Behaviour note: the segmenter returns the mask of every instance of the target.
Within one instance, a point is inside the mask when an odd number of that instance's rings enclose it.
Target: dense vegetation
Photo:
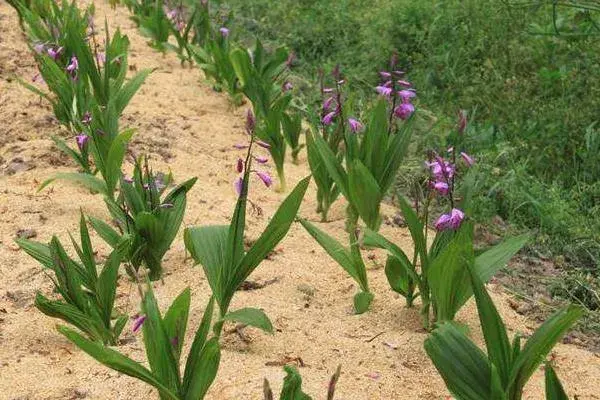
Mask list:
[[[487,194],[476,199],[474,214],[482,222],[498,216],[513,228],[537,231],[537,241],[530,249],[543,257],[550,257],[567,272],[558,280],[552,294],[581,300],[590,310],[600,307],[598,276],[600,209],[600,167],[597,162],[600,139],[597,124],[600,59],[595,9],[551,5],[540,1],[522,5],[488,0],[440,1],[309,1],[230,0],[221,5],[223,14],[233,16],[228,22],[234,35],[249,42],[255,34],[271,45],[285,43],[297,54],[295,85],[305,93],[304,99],[309,105],[318,91],[312,86],[320,68],[326,70],[339,63],[353,87],[370,96],[379,70],[387,66],[389,54],[397,50],[400,65],[418,90],[420,133],[415,135],[415,170],[421,168],[422,153],[433,145],[440,145],[446,133],[455,126],[457,107],[469,112],[469,148],[478,155],[480,193]],[[406,186],[405,176],[400,175],[399,186]],[[497,230],[498,223],[488,229]]]

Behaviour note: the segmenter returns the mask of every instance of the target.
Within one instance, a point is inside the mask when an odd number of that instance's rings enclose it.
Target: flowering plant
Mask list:
[[[112,196],[118,183],[126,145],[133,132],[128,130],[119,133],[119,119],[123,111],[151,71],[145,70],[126,80],[128,69],[127,59],[129,40],[117,30],[112,39],[106,26],[105,50],[101,50],[96,41],[96,34],[92,18],[93,8],[89,7],[85,14],[81,14],[75,5],[66,2],[46,4],[39,0],[35,0],[36,4],[44,4],[46,8],[21,8],[28,37],[35,55],[42,80],[47,84],[50,94],[33,85],[23,82],[26,87],[50,101],[58,120],[67,127],[74,136],[73,146],[69,146],[65,141],[57,137],[53,138],[58,148],[72,158],[84,173],[60,173],[43,183],[41,189],[56,179],[66,179],[78,182],[97,192]],[[101,173],[102,179],[95,177],[97,172]]]
[[[253,147],[258,142],[252,130],[245,160],[240,159],[237,166],[238,172],[244,175],[235,181],[235,188],[239,195],[230,225],[204,226],[186,228],[184,238],[186,247],[196,262],[202,266],[220,310],[221,320],[215,327],[217,332],[221,332],[223,319],[237,320],[269,331],[272,329],[270,321],[262,311],[252,308],[248,308],[231,312],[227,311],[232,299],[237,290],[244,281],[259,265],[283,238],[287,233],[296,215],[309,183],[310,177],[302,179],[282,203],[261,235],[246,252],[244,248],[244,237],[250,178],[255,173],[268,187],[271,183],[270,177],[263,172],[253,169]]]
[[[121,178],[119,197],[115,200],[106,197],[105,202],[117,226],[118,231],[106,223],[93,217],[89,218],[93,227],[108,244],[121,252],[123,260],[131,264],[126,271],[133,277],[143,263],[148,270],[150,280],[159,280],[162,275],[162,259],[175,238],[183,219],[186,206],[187,193],[196,182],[196,178],[189,179],[171,190],[167,195],[163,196],[172,179],[172,175],[154,174],[148,166],[148,161],[138,160],[135,165],[133,179]]]
[[[556,312],[538,328],[522,347],[521,338],[518,334],[511,344],[504,324],[476,270],[469,265],[468,271],[476,301],[486,346],[486,353],[482,352],[466,335],[463,331],[451,323],[444,323],[434,330],[424,344],[425,349],[453,395],[461,399],[481,400],[488,399],[520,400],[526,383],[557,342],[583,313],[582,309],[571,305]],[[546,364],[546,399],[568,399],[551,365]]]
[[[180,369],[180,362],[187,325],[190,305],[190,288],[185,289],[173,302],[163,317],[150,286],[146,293],[142,293],[142,314],[134,321],[134,332],[142,328],[146,355],[149,366],[148,368],[117,351],[98,343],[89,340],[67,327],[59,326],[58,330],[82,350],[106,366],[117,371],[136,378],[151,385],[157,389],[161,400],[202,400],[216,376],[220,361],[220,348],[217,336],[209,338],[214,302],[213,298],[210,299],[189,351],[183,373]]]
[[[452,161],[447,160],[436,154],[432,156],[432,161],[425,163],[429,173],[424,188],[418,187],[414,210],[404,196],[399,196],[398,204],[413,240],[413,254],[411,258],[400,248],[372,229],[365,229],[364,244],[386,249],[389,253],[385,269],[386,275],[393,290],[404,296],[408,307],[412,307],[415,299],[420,296],[423,327],[429,328],[432,310],[437,323],[453,319],[456,313],[472,295],[471,285],[466,273],[466,266],[471,266],[482,281],[486,282],[524,246],[528,239],[528,235],[522,235],[508,239],[476,256],[473,243],[473,224],[467,220],[463,210],[467,209],[470,196],[470,181],[458,182],[459,169],[453,149],[462,145],[464,127],[461,122],[458,134],[449,135],[449,140],[453,140]],[[435,201],[447,206],[451,211],[440,216],[435,223],[436,235],[430,247],[428,244],[431,209]],[[463,163],[466,169],[473,164],[473,159],[462,151]]]
[[[24,239],[17,239],[18,245],[27,253],[38,261],[47,269],[52,272],[52,281],[61,300],[51,300],[38,292],[35,299],[35,305],[40,311],[49,316],[62,319],[76,327],[87,335],[92,341],[115,345],[127,320],[126,316],[115,316],[114,305],[120,259],[117,250],[111,253],[99,275],[98,273],[94,253],[83,213],[80,220],[80,246],[71,238],[80,261],[76,261],[68,256],[59,240],[54,236],[48,245]]]
[[[255,131],[257,136],[269,145],[269,150],[277,171],[281,191],[285,191],[285,185],[284,163],[287,144],[286,137],[294,141],[297,133],[299,121],[284,123],[284,119],[292,98],[290,90],[291,86],[284,81],[284,75],[290,64],[290,54],[286,48],[280,47],[270,54],[266,52],[261,42],[257,38],[255,47],[252,52],[239,48],[232,50],[230,56],[233,67],[239,80],[242,92],[252,102],[256,123]],[[282,132],[282,127],[290,130],[289,135]],[[288,114],[287,118],[291,118]]]

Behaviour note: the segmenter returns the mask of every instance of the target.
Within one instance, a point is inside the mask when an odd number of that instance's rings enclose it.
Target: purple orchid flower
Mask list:
[[[259,140],[257,140],[256,143],[257,145],[266,149],[270,149],[271,147],[271,145],[263,141]]]
[[[256,122],[255,116],[254,115],[250,109],[248,109],[246,116],[246,123],[245,127],[246,131],[250,136],[254,133]]]
[[[36,53],[39,54],[43,53],[44,49],[45,49],[45,45],[42,43],[38,43],[34,45],[33,48]]]
[[[132,330],[135,333],[137,333],[142,326],[145,321],[147,317],[146,315],[140,315],[142,316],[137,316],[134,320]]]
[[[48,48],[47,52],[50,57],[54,60],[56,61],[60,56],[63,50],[62,46],[57,49],[55,49],[51,47],[52,48]]]
[[[248,148],[248,145],[246,144],[235,144],[232,146],[236,149],[240,150]]]
[[[219,30],[220,33],[223,38],[227,38],[229,35],[230,31],[229,29],[225,27],[221,27]]]
[[[73,73],[78,70],[79,66],[77,57],[72,55],[70,63],[71,64],[67,65],[66,70],[71,73]]]
[[[414,106],[410,103],[402,103],[396,107],[394,111],[394,115],[398,118],[402,120],[406,120],[407,119],[412,115],[415,110]]]
[[[438,181],[433,184],[434,191],[435,190],[442,195],[447,195],[449,191],[449,186],[447,182],[439,181]]]
[[[239,196],[241,195],[243,186],[243,181],[242,177],[238,177],[234,182],[234,188],[236,192],[238,195]]]
[[[334,100],[334,98],[332,97],[330,97],[326,99],[323,104],[323,111],[325,112],[329,111]]]
[[[384,71],[380,71],[379,74],[382,79],[386,79],[387,80],[391,79],[392,75],[390,72]]]
[[[270,175],[266,172],[262,171],[256,171],[256,173],[265,185],[266,187],[270,187],[272,184],[272,179]]]
[[[475,160],[465,152],[461,152],[460,154],[462,158],[469,167],[473,165],[475,162]]]
[[[359,121],[353,118],[349,118],[348,121],[350,128],[353,133],[357,133],[363,130],[364,127],[362,123]]]
[[[407,90],[406,89],[398,91],[398,95],[402,100],[404,102],[410,102],[410,99],[416,97],[416,92],[415,94],[414,90]]]
[[[88,126],[91,122],[92,120],[92,116],[90,112],[88,111],[86,111],[83,116],[81,121],[84,125]]]
[[[285,92],[289,91],[293,89],[293,84],[291,82],[287,81],[282,85],[282,90]]]
[[[328,113],[322,118],[322,124],[328,126],[332,124],[333,120],[337,115],[337,111],[333,111]]]
[[[254,158],[256,162],[258,162],[260,164],[266,164],[268,162],[268,158],[267,157],[259,156],[255,156]]]
[[[392,92],[392,88],[388,87],[387,87],[384,85],[380,85],[375,88],[377,92],[378,93],[383,96],[387,97],[391,97],[390,96]]]
[[[85,148],[89,139],[89,136],[83,133],[82,133],[76,136],[76,142],[78,147],[80,151],[84,151]]]

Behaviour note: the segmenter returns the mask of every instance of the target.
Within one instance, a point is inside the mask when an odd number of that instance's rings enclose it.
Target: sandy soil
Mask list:
[[[371,256],[369,277],[376,297],[370,312],[360,316],[353,315],[351,307],[355,284],[298,225],[293,227],[273,258],[264,262],[250,279],[257,281],[278,280],[258,290],[238,292],[231,309],[247,306],[262,307],[271,318],[277,331],[272,337],[254,329],[246,329],[247,343],[234,333],[225,335],[220,373],[208,397],[212,399],[260,399],[263,377],[267,377],[278,391],[284,374],[280,365],[288,361],[300,363],[305,390],[317,398],[324,398],[328,380],[338,364],[343,365],[337,399],[448,399],[446,388],[421,347],[427,335],[421,330],[417,311],[405,309],[402,300],[388,289],[381,266],[385,255],[377,252],[366,252]],[[90,215],[107,218],[101,197],[62,182],[40,193],[35,190],[42,181],[57,171],[72,171],[73,165],[52,146],[50,135],[65,134],[54,120],[49,106],[15,82],[14,75],[30,80],[36,69],[19,30],[15,13],[4,1],[0,6],[0,247],[0,399],[112,399],[157,398],[156,393],[143,383],[105,368],[74,347],[53,329],[57,321],[40,314],[32,305],[36,290],[51,293],[51,283],[37,263],[16,247],[13,239],[20,229],[34,229],[37,240],[47,242],[54,233],[66,242],[68,231],[76,232],[80,207]],[[246,140],[243,128],[244,109],[232,109],[226,96],[213,92],[196,69],[182,69],[172,53],[164,57],[148,47],[123,9],[112,11],[102,0],[96,3],[98,21],[106,16],[114,30],[119,25],[132,41],[130,63],[133,68],[157,68],[125,112],[122,125],[138,128],[132,147],[133,154],[150,153],[156,168],[171,169],[179,181],[194,175],[200,178],[191,192],[184,225],[228,223],[236,196],[231,183],[235,177],[234,164],[239,152],[231,146]],[[196,328],[210,291],[201,269],[185,258],[181,235],[165,258],[165,281],[154,286],[161,305],[166,307],[183,288],[191,286],[193,298],[189,335]],[[571,345],[558,345],[553,354],[558,371],[570,395],[582,400],[600,398],[600,357]],[[255,183],[250,197],[264,212],[248,216],[249,238],[256,237],[284,196]],[[517,315],[508,305],[507,297],[492,286],[494,297],[511,331],[531,332],[534,324]],[[124,276],[120,279],[118,306],[131,315],[137,312],[137,293]],[[142,339],[126,327],[120,350],[138,360],[144,360]],[[322,227],[340,238],[343,234],[343,204],[339,203],[331,213],[334,221]],[[482,342],[472,301],[459,315],[459,320],[471,326],[477,341]],[[309,172],[305,161],[299,165],[286,164],[290,188]],[[543,377],[539,371],[527,388],[526,399],[543,399]],[[402,229],[384,226],[383,232],[405,248],[410,248],[409,235]],[[313,187],[303,203],[302,215],[316,220]],[[109,253],[96,236],[93,240],[101,259]],[[383,212],[392,215],[392,208]]]

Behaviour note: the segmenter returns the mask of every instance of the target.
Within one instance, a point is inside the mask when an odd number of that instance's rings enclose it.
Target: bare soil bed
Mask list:
[[[304,390],[317,398],[324,398],[329,377],[340,363],[343,367],[336,399],[449,399],[449,394],[422,347],[427,334],[421,329],[417,310],[405,309],[403,300],[390,291],[383,272],[384,253],[366,251],[374,299],[371,311],[359,316],[352,314],[352,298],[356,289],[352,281],[299,226],[294,226],[273,255],[250,278],[260,285],[238,292],[231,309],[252,305],[264,309],[273,321],[276,332],[271,336],[247,327],[239,334],[227,325],[219,374],[209,394],[209,399],[261,399],[263,378],[268,378],[277,392],[284,376],[281,365],[295,362],[304,378]],[[37,188],[47,178],[58,171],[72,171],[75,166],[52,145],[51,135],[66,135],[54,119],[50,107],[19,84],[15,77],[30,81],[37,70],[18,26],[16,14],[5,2],[0,2],[0,399],[158,399],[155,392],[142,383],[104,367],[76,348],[53,329],[57,321],[41,314],[32,304],[37,289],[50,294],[53,288],[40,265],[20,250],[13,240],[18,233],[46,242],[55,234],[67,244],[69,231],[76,233],[80,209],[91,215],[107,219],[102,197],[62,181],[38,193]],[[112,11],[104,1],[97,1],[97,25],[106,17],[112,29],[119,27],[131,38],[131,68],[156,68],[124,114],[121,126],[137,128],[128,158],[148,152],[156,169],[172,170],[178,182],[196,175],[199,179],[189,196],[184,225],[228,223],[236,198],[232,183],[236,175],[234,165],[239,153],[232,145],[246,141],[243,125],[245,108],[232,109],[226,96],[212,91],[197,69],[182,68],[174,54],[161,55],[148,47],[123,8]],[[165,259],[166,277],[154,286],[160,304],[166,306],[188,285],[192,289],[192,306],[189,336],[197,326],[210,292],[201,268],[185,257],[182,231]],[[553,353],[557,370],[569,394],[581,400],[600,398],[600,357],[574,345],[558,345]],[[285,196],[254,182],[250,198],[257,207],[248,220],[249,240],[253,240]],[[512,332],[530,333],[536,324],[512,311],[507,296],[498,289],[492,295]],[[124,276],[120,278],[118,308],[135,315],[139,302],[135,287]],[[120,349],[134,359],[144,360],[143,343],[127,326]],[[332,222],[320,226],[340,238],[343,234],[344,205],[341,200],[331,212]],[[468,325],[478,342],[482,342],[473,301],[460,312],[459,321]],[[384,224],[383,233],[407,249],[411,247],[409,234],[403,229]],[[309,173],[305,159],[298,165],[286,164],[289,188]],[[543,399],[543,374],[538,372],[527,387],[525,399]],[[316,221],[314,187],[306,195],[301,214]],[[92,238],[101,261],[109,252],[97,236]],[[386,208],[383,212],[391,217],[395,210]]]

